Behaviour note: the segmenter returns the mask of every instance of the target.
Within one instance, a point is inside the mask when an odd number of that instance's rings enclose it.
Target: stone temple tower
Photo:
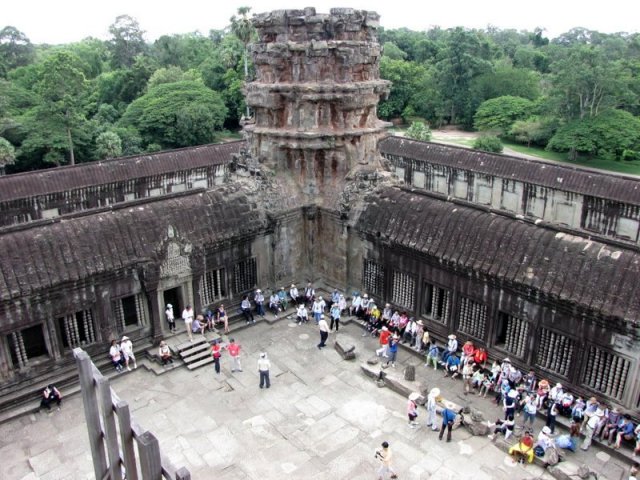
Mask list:
[[[259,38],[252,48],[257,78],[246,86],[246,100],[254,113],[254,121],[245,127],[251,156],[277,172],[287,171],[309,201],[328,206],[342,188],[349,173],[372,170],[379,166],[377,142],[385,133],[386,123],[377,119],[377,103],[389,93],[390,83],[379,78],[379,63],[381,49],[376,36],[380,16],[374,12],[346,8],[332,9],[330,14],[316,14],[314,7],[301,10],[282,10],[256,15],[253,20]]]

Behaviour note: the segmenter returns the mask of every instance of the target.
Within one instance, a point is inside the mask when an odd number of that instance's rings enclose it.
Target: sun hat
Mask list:
[[[518,394],[517,395],[517,391],[512,389],[512,390],[509,391],[508,396],[511,398],[516,398]]]
[[[551,430],[550,427],[546,426],[542,428],[542,433],[547,434],[545,435],[549,435],[551,434]]]
[[[451,334],[447,337],[450,339],[456,339],[456,335],[455,334]]]
[[[123,336],[121,341],[124,341],[129,340],[129,337],[125,336]]]
[[[385,326],[383,326],[382,329],[384,331],[388,331],[388,328]]]
[[[429,396],[436,397],[438,397],[439,396],[441,392],[439,388],[435,387],[436,388],[432,388],[429,393]]]
[[[167,304],[167,308],[172,308],[172,304],[168,303],[170,304]]]
[[[416,392],[412,392],[409,396],[409,400],[415,401],[416,400],[420,397],[420,393]]]

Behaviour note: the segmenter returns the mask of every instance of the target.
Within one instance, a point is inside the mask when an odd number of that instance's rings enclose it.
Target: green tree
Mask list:
[[[503,135],[510,130],[515,121],[519,120],[523,120],[531,116],[533,112],[533,102],[524,98],[509,96],[496,97],[482,103],[476,112],[474,119],[474,125],[477,130],[485,130],[496,131],[499,135]]]
[[[14,146],[10,142],[4,138],[0,137],[0,176],[4,174],[6,165],[11,165],[15,163],[16,154]]]
[[[134,63],[136,57],[141,54],[147,52],[147,46],[144,39],[144,32],[141,28],[137,20],[128,15],[121,15],[116,18],[114,23],[109,26],[109,31],[111,35],[109,42],[109,49],[111,56],[111,64],[114,69],[131,67]]]
[[[498,137],[494,136],[487,135],[478,137],[473,143],[473,148],[478,150],[495,153],[500,153],[503,151],[503,147],[502,143]]]
[[[388,98],[380,103],[378,110],[380,116],[385,119],[389,119],[404,115],[407,108],[411,108],[411,113],[415,115],[417,103],[413,100],[425,88],[430,79],[426,68],[413,62],[392,59],[387,57],[382,57],[380,63],[381,78],[392,81],[390,94]]]
[[[507,134],[516,141],[525,144],[529,147],[534,144],[545,146],[553,135],[556,128],[556,122],[554,118],[531,117],[525,120],[516,120]]]
[[[114,158],[122,155],[122,142],[119,136],[114,131],[105,131],[96,138],[96,152],[99,159]]]
[[[251,41],[254,34],[255,30],[251,21],[248,17],[251,7],[238,7],[238,16],[232,16],[230,20],[231,22],[231,31],[242,43],[244,47],[243,55],[244,65],[244,75],[245,81],[248,81],[249,76],[248,61],[248,46]],[[247,105],[246,110],[247,119],[250,115],[249,108]]]
[[[5,77],[9,71],[21,66],[26,66],[34,60],[35,54],[35,49],[26,35],[22,32],[12,26],[5,26],[0,32],[0,77]]]
[[[170,83],[182,81],[194,81],[203,83],[202,75],[200,71],[196,70],[189,70],[185,72],[179,67],[175,66],[171,66],[166,68],[160,68],[153,73],[149,79],[147,84],[147,88],[152,88],[157,85],[164,83]]]
[[[120,122],[123,127],[132,126],[138,129],[146,143],[157,143],[166,148],[173,148],[208,143],[214,140],[216,130],[221,128],[227,114],[227,109],[220,95],[198,82],[187,81],[173,83],[161,84],[150,89],[147,93],[130,104]]]
[[[42,103],[37,109],[37,117],[43,124],[48,126],[51,131],[58,130],[64,131],[67,141],[66,150],[69,156],[69,161],[71,165],[75,164],[73,133],[84,120],[81,101],[86,89],[86,82],[83,72],[78,68],[79,60],[65,51],[56,53],[45,60],[42,78],[38,84],[37,89],[42,99]]]
[[[383,46],[383,55],[393,60],[404,60],[407,58],[407,54],[400,49],[395,43],[391,42],[386,42]]]
[[[154,42],[152,49],[152,54],[156,59],[159,65],[166,67],[174,66],[179,67],[184,71],[191,69],[197,68],[208,58],[213,55],[215,50],[214,43],[210,38],[202,36],[198,31],[193,33],[169,35],[163,35]]]
[[[432,135],[431,131],[427,125],[423,122],[413,122],[407,130],[405,135],[409,138],[421,141],[430,141]]]

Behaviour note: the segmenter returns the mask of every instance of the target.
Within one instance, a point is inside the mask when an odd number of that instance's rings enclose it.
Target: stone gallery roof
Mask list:
[[[538,185],[542,185],[556,189],[609,199],[627,203],[640,205],[640,179],[571,165],[538,160],[525,159],[506,155],[489,153],[465,148],[418,141],[396,136],[390,136],[379,143],[379,150],[384,155],[400,156],[435,164],[443,165]]]
[[[604,315],[635,320],[640,313],[640,291],[636,288],[640,280],[640,254],[624,249],[613,249],[608,245],[544,228],[473,208],[463,207],[423,194],[411,192],[396,188],[388,188],[367,198],[368,203],[358,221],[357,229],[373,237],[378,237],[391,246],[405,247],[431,257],[458,270],[470,271],[498,278],[503,282],[527,289],[532,288],[561,302],[570,302]]]
[[[172,225],[176,237],[189,243],[195,248],[214,245],[222,241],[262,231],[266,225],[260,214],[242,193],[209,191],[188,195],[180,195],[90,215],[84,215],[58,221],[48,225],[25,229],[0,235],[0,302],[34,294],[67,282],[81,281],[96,275],[128,267],[157,258],[157,250],[167,236],[168,227]]]
[[[141,177],[148,177],[161,174],[225,163],[231,159],[232,154],[239,152],[244,143],[239,141],[222,144],[213,144],[167,151],[143,155],[126,157],[48,169],[4,176],[0,176],[0,202],[38,195],[43,195],[86,187],[130,180]]]

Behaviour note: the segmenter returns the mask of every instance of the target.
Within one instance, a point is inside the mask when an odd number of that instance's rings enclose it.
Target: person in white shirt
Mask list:
[[[167,304],[166,307],[165,313],[166,319],[168,323],[170,331],[171,332],[176,333],[175,318],[172,304]]]
[[[353,296],[351,302],[350,313],[349,311],[350,316],[354,316],[357,312],[361,305],[362,300],[359,294],[360,293],[355,292]]]
[[[325,342],[327,341],[329,331],[329,327],[325,319],[324,315],[320,315],[320,318],[318,323],[320,334],[320,342],[317,346],[318,349],[321,349],[326,346]]]
[[[258,361],[258,369],[260,377],[260,381],[259,388],[270,388],[270,380],[269,376],[270,362],[267,356],[266,352],[262,352]]]
[[[298,325],[300,325],[303,323],[307,323],[308,321],[308,312],[304,303],[300,303],[297,308],[297,315]]]
[[[298,289],[296,288],[295,284],[291,284],[291,287],[289,291],[289,295],[291,299],[292,303],[292,304],[297,305],[300,301]]]
[[[325,305],[325,303],[321,295],[313,302],[312,308],[312,312],[314,316],[314,318],[317,324],[318,324],[319,321],[321,316],[324,311]]]
[[[307,303],[311,303],[313,300],[315,295],[315,291],[313,287],[311,282],[309,282],[306,287],[304,292],[305,300]]]
[[[187,305],[182,314],[182,318],[185,323],[185,327],[187,331],[190,341],[193,342],[192,329],[192,325],[194,317],[193,308],[189,305]]]
[[[130,360],[134,360],[133,361],[134,370],[137,366],[136,359],[133,350],[133,346],[131,341],[128,336],[123,336],[120,345],[121,350],[124,357],[126,367],[128,371],[132,371],[129,365]]]

